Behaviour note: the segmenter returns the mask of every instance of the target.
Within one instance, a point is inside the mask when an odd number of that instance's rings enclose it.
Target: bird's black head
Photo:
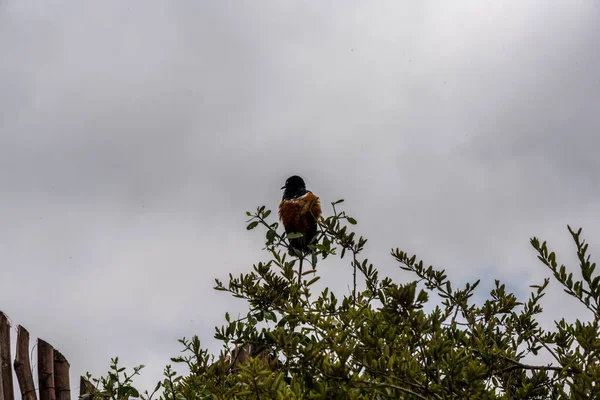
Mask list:
[[[280,189],[284,189],[283,200],[290,200],[306,194],[307,192],[304,180],[300,177],[295,175],[296,176],[292,176],[286,180],[285,185]]]

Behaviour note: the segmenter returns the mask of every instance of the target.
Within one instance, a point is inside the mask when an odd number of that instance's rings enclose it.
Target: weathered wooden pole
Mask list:
[[[40,400],[56,400],[55,390],[54,369],[54,350],[52,346],[42,339],[38,339],[37,351],[38,357],[38,383]]]
[[[11,364],[10,333],[10,324],[6,315],[0,311],[0,376],[1,386],[0,400],[14,400],[13,380]]]
[[[56,399],[59,400],[71,400],[70,387],[70,382],[69,373],[70,365],[66,358],[58,351],[54,349],[54,372]]]
[[[29,332],[19,324],[17,332],[17,338],[16,355],[14,363],[14,367],[21,393],[21,398],[24,400],[37,400],[29,355]]]
[[[0,375],[0,400],[4,400],[5,399],[4,392],[2,376],[1,372]],[[0,348],[0,359],[1,357],[1,353],[2,353]]]

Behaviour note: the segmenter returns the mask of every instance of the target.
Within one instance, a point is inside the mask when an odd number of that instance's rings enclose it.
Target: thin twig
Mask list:
[[[501,356],[501,358],[513,364],[512,366],[504,368],[501,372],[509,372],[513,370],[519,369],[537,371],[537,370],[544,371],[551,371],[560,372],[564,371],[567,372],[580,374],[585,372],[584,371],[580,371],[571,367],[567,368],[559,367],[550,365],[546,366],[540,366],[524,364],[518,361],[514,360],[510,358]]]
[[[355,249],[352,249],[354,262],[353,263],[353,304],[356,305],[356,286],[357,288],[356,281],[356,276],[357,264],[356,253]]]

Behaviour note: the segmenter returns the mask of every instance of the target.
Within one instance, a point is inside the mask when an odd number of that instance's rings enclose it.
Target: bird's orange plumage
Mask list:
[[[297,232],[306,234],[320,217],[322,212],[319,198],[311,192],[307,192],[304,196],[290,200],[284,200],[280,203],[279,210],[279,216],[285,227],[287,232]]]

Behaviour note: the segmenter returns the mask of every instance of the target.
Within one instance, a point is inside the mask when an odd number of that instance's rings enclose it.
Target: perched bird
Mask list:
[[[284,191],[282,200],[279,206],[279,217],[284,226],[286,233],[301,233],[304,237],[298,238],[290,239],[290,244],[291,248],[305,252],[309,251],[308,245],[312,242],[317,233],[317,221],[321,215],[320,199],[314,194],[306,189],[304,180],[298,176],[292,176],[286,180],[285,184],[282,188]]]

